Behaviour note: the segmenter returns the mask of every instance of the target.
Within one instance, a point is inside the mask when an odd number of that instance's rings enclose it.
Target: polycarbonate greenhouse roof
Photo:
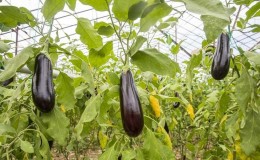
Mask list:
[[[162,30],[168,34],[177,42],[184,41],[181,45],[190,55],[196,50],[201,48],[201,43],[205,38],[205,34],[203,30],[203,24],[199,17],[199,15],[186,11],[185,6],[183,3],[168,1],[167,3],[174,7],[175,10],[172,12],[170,16],[178,17],[182,11],[183,14],[175,26]],[[67,6],[65,7],[64,11],[59,12],[55,17],[53,30],[51,35],[54,39],[58,33],[60,39],[60,43],[65,43],[69,42],[66,33],[70,38],[70,40],[75,40],[73,44],[77,45],[77,49],[82,51],[87,54],[88,52],[86,45],[82,44],[79,39],[79,35],[75,34],[75,29],[78,23],[72,13],[78,17],[88,18],[93,24],[96,20],[101,21],[110,22],[109,16],[107,12],[98,12],[94,10],[89,6],[81,4],[77,1],[75,12],[69,10]],[[30,10],[32,14],[36,17],[39,23],[42,24],[44,33],[48,33],[48,25],[44,23],[44,18],[41,12],[44,0],[4,0],[0,5],[13,5],[19,7],[25,7]],[[230,46],[235,49],[235,53],[237,53],[236,46],[241,46],[245,51],[250,49],[259,43],[260,33],[253,33],[248,31],[242,32],[235,29],[233,33],[233,39]],[[37,43],[42,36],[27,25],[21,25],[18,34],[18,51],[31,44]],[[170,52],[170,45],[154,40],[150,43],[154,47],[165,53]],[[14,51],[16,34],[13,30],[8,32],[1,33],[0,39],[6,39],[13,40],[12,47]],[[165,35],[157,31],[156,34],[152,28],[149,33],[144,36],[148,37],[161,38]],[[189,59],[189,55],[181,50],[177,57],[177,61],[180,62]],[[114,40],[114,53],[117,54],[119,43],[116,36],[113,36],[104,40],[106,41]],[[240,10],[239,17],[245,18],[245,14],[249,7],[243,6]],[[260,24],[260,18],[254,18],[249,21],[249,24]],[[237,8],[233,15],[232,19],[236,19],[239,8]],[[231,28],[234,25],[232,21]]]

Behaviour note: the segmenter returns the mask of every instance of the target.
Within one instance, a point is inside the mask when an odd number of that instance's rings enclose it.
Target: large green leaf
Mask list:
[[[148,130],[145,136],[144,137],[144,143],[143,150],[144,158],[147,160],[174,160],[175,158],[173,151],[172,151],[158,139],[155,136],[153,132]]]
[[[141,1],[142,0],[114,0],[114,2],[112,10],[116,18],[121,21],[126,21],[128,18],[128,12],[130,7],[135,4]]]
[[[100,106],[102,102],[101,96],[99,95],[96,96],[91,98],[90,100],[86,101],[85,105],[86,107],[83,113],[82,114],[80,119],[77,125],[76,125],[75,129],[78,139],[80,139],[80,135],[83,129],[83,124],[87,122],[91,122],[97,115],[100,109]]]
[[[103,35],[109,37],[113,35],[114,34],[114,30],[112,26],[110,24],[103,22],[95,22],[94,27],[96,29],[97,29],[98,34]]]
[[[107,11],[108,9],[107,5],[109,5],[111,1],[112,0],[81,0],[79,1],[83,4],[92,6],[95,10],[100,11]]]
[[[113,55],[113,42],[111,41],[109,42],[108,42],[99,50],[91,49],[89,53],[89,61],[91,65],[95,67],[99,67],[106,63]]]
[[[188,11],[193,12],[202,15],[208,15],[221,19],[228,21],[231,14],[235,11],[235,7],[229,9],[224,7],[220,0],[183,0],[174,0],[176,1],[180,1],[185,3],[187,10],[190,10]]]
[[[99,160],[114,160],[118,159],[118,154],[119,154],[117,150],[115,150],[115,146],[113,145],[112,147],[105,149],[107,150],[103,153],[102,154],[98,159]]]
[[[23,66],[28,60],[28,59],[34,55],[34,53],[32,47],[29,46],[21,51],[18,55],[11,59],[7,61],[4,68],[6,69],[0,74],[0,81],[4,81],[14,76],[17,70]]]
[[[69,128],[70,120],[66,117],[64,113],[62,113],[56,106],[51,113],[42,113],[41,119],[47,126],[47,132],[58,144],[63,146],[66,145],[66,139],[68,138],[69,134]]]
[[[9,27],[15,27],[19,24],[21,24],[28,23],[29,21],[27,16],[24,12],[23,14],[20,9],[14,6],[0,6],[0,22],[6,26]]]
[[[234,0],[234,3],[238,5],[245,5],[249,6],[254,0]]]
[[[70,9],[74,11],[76,6],[76,0],[66,0],[66,3]]]
[[[97,49],[103,45],[102,39],[100,35],[99,36],[97,32],[94,28],[89,20],[84,18],[79,18],[77,19],[78,21],[76,31],[76,33],[80,35],[80,38],[81,42],[87,45],[89,49],[93,48]]]
[[[142,71],[150,71],[160,75],[168,75],[172,77],[174,77],[176,73],[176,72],[180,72],[180,69],[178,64],[170,59],[167,55],[160,53],[158,50],[154,49],[146,49],[142,51],[139,51],[136,53],[131,57],[133,64],[137,65]]]
[[[62,72],[60,72],[56,80],[57,86],[56,91],[58,96],[57,97],[58,103],[62,104],[66,109],[67,110],[73,109],[76,102],[76,100],[74,96],[75,88],[73,86],[73,80],[66,74]]]
[[[143,1],[141,1],[133,5],[129,8],[128,17],[129,20],[135,20],[141,16],[143,11],[145,8],[147,4],[147,2]]]
[[[87,64],[83,62],[82,61],[81,69],[82,73],[81,71],[82,76],[86,82],[87,82],[89,87],[89,92],[90,90],[91,94],[94,94],[94,90],[95,86],[93,77],[92,73],[90,69],[90,66]]]
[[[46,0],[44,3],[44,4],[41,11],[42,11],[44,18],[48,21],[52,19],[59,11],[63,10],[63,9],[65,5],[65,0]]]
[[[235,93],[237,102],[240,107],[240,108],[245,114],[246,107],[247,109],[248,103],[249,103],[256,88],[257,88],[255,80],[251,77],[247,71],[247,70],[244,69],[240,77],[236,82],[236,86]]]
[[[244,55],[251,61],[255,63],[255,64],[260,66],[260,54],[248,51],[249,52],[245,52]]]
[[[231,101],[230,95],[226,92],[224,92],[221,96],[219,101],[217,105],[216,113],[216,117],[220,119],[224,116],[225,112],[226,112]]]
[[[229,24],[230,24],[230,21],[229,21],[222,19],[211,16],[206,15],[202,15],[201,18],[202,22],[203,20],[204,27],[205,28],[203,28],[206,35],[206,37],[209,43],[215,40],[222,32],[225,27]]]
[[[194,75],[194,71],[193,73],[194,68],[198,67],[200,65],[202,58],[202,53],[198,53],[200,54],[193,54],[191,58],[190,59],[190,60],[187,65],[186,72],[186,77],[188,88],[191,89],[192,80]]]
[[[246,21],[247,21],[252,18],[255,17],[259,17],[260,15],[260,2],[257,3],[250,8],[246,13],[247,17],[246,16]]]
[[[146,9],[144,12],[140,21],[140,30],[141,32],[145,32],[148,31],[151,26],[155,25],[157,21],[166,16],[169,15],[172,10],[172,8],[165,3],[157,3],[159,4],[155,4],[155,6],[150,10],[145,13]],[[150,7],[149,5],[148,7]]]
[[[257,146],[260,146],[260,134],[259,136],[260,130],[260,114],[255,112],[251,109],[250,110],[250,111],[246,113],[246,120],[245,125],[243,129],[241,129],[241,139],[242,139],[241,143],[241,147],[246,154],[249,155],[255,151]]]
[[[129,55],[132,56],[141,48],[143,44],[147,39],[141,36],[138,36],[136,39],[135,43],[134,44],[129,51]]]

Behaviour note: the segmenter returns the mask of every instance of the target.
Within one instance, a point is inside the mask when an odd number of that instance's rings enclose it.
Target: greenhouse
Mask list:
[[[58,0],[0,0],[0,160],[52,160],[197,160],[260,160],[260,0],[254,0]]]

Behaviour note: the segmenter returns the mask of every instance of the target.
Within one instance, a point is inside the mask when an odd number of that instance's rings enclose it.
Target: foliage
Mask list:
[[[210,70],[214,49],[208,50],[212,43],[225,28],[231,24],[230,16],[236,10],[218,0],[176,0],[185,4],[187,10],[200,15],[203,23],[206,39],[198,51],[182,64],[177,63],[171,56],[178,56],[183,41],[173,44],[170,35],[156,39],[147,36],[150,31],[156,32],[171,28],[172,24],[178,23],[179,16],[166,19],[176,8],[161,0],[98,0],[79,0],[82,4],[109,15],[110,22],[97,21],[93,24],[87,17],[78,17],[74,15],[77,22],[75,33],[79,35],[80,40],[88,49],[88,54],[78,50],[73,40],[68,37],[68,43],[64,44],[59,41],[60,38],[58,32],[54,41],[49,32],[46,36],[43,32],[39,43],[26,47],[16,56],[10,55],[11,48],[8,40],[0,40],[0,59],[5,69],[0,73],[0,82],[4,81],[16,75],[16,80],[8,86],[0,88],[0,159],[50,159],[51,155],[48,141],[54,141],[55,147],[66,156],[70,152],[74,152],[77,160],[84,150],[93,146],[103,151],[98,159],[117,159],[120,155],[124,159],[152,160],[165,159],[234,159],[260,159],[260,107],[260,55],[257,49],[245,51],[236,46],[240,53],[232,56],[229,73],[224,80],[216,81],[210,75]],[[35,57],[42,51],[47,53],[55,69],[60,71],[54,79],[56,95],[55,109],[50,113],[40,113],[33,104],[31,94],[31,84],[32,74],[20,76],[19,70],[26,65],[32,72]],[[136,138],[130,138],[125,134],[121,121],[119,93],[119,78],[121,71],[131,68],[142,106],[145,126],[141,135]],[[22,24],[41,32],[42,24],[25,8],[19,8],[15,6],[0,6],[0,28],[3,33]],[[43,5],[41,11],[47,23],[52,26],[52,19],[67,6],[73,11],[76,10],[76,0],[46,0]],[[259,2],[240,0],[232,0],[237,5],[245,5],[249,7],[245,18],[238,18],[237,27],[241,30],[250,29],[254,32],[259,32],[259,25],[251,25],[247,23],[253,18],[259,16]],[[170,49],[169,53],[150,47],[151,39],[168,45]],[[109,37],[115,36],[120,46],[116,52],[113,41],[104,41]],[[180,107],[173,108],[174,102],[180,102]],[[69,76],[68,71],[73,71],[76,76]],[[167,124],[169,128],[169,134],[163,127]],[[179,92],[179,97],[175,97],[175,92]],[[225,30],[231,35],[233,31]]]

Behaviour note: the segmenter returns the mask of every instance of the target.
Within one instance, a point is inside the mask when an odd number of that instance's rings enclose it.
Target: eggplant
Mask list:
[[[164,128],[167,133],[169,134],[169,129],[166,121],[164,127]]]
[[[14,81],[14,77],[10,77],[12,78],[6,80],[2,82],[1,81],[1,85],[5,87],[6,86],[7,86]]]
[[[219,36],[217,46],[217,48],[214,55],[212,64],[211,69],[211,74],[213,78],[217,80],[221,80],[226,77],[227,73],[228,74],[230,63],[230,50],[229,37],[227,34],[223,33]]]
[[[50,112],[54,108],[55,102],[55,93],[54,88],[52,75],[53,73],[52,66],[51,62],[46,55],[45,55],[41,53],[35,58],[35,63],[34,74],[32,80],[32,98],[35,105],[41,112],[45,112],[46,113]]]
[[[144,124],[143,113],[140,101],[138,95],[137,91],[133,78],[132,74],[130,70],[126,71],[128,72],[124,72],[121,74],[120,81],[120,92],[119,90],[120,96],[120,103],[121,115],[123,126],[124,129],[128,136],[133,137],[137,137],[142,131]]]
[[[174,102],[173,105],[174,108],[178,108],[180,104],[180,102]],[[178,92],[175,92],[175,97],[179,97],[179,96]]]

